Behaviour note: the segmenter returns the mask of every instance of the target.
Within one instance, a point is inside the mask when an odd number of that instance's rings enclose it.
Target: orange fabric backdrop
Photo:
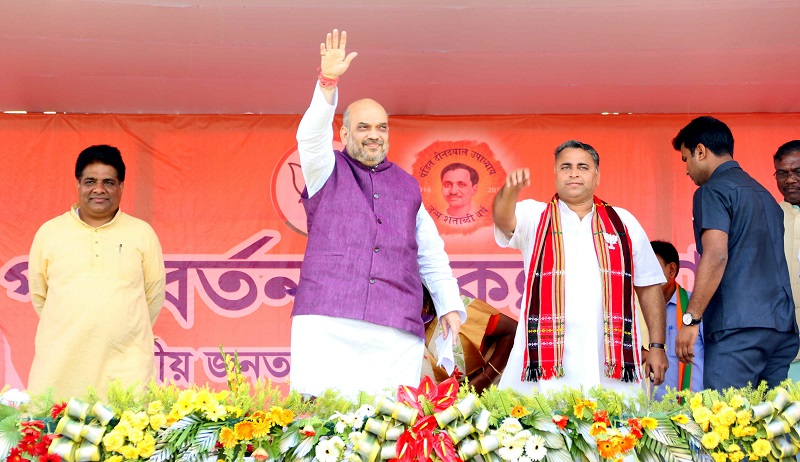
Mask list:
[[[32,237],[43,222],[66,211],[76,200],[74,161],[80,150],[95,143],[117,145],[128,167],[122,209],[149,222],[159,235],[167,262],[169,298],[156,324],[157,358],[163,379],[185,383],[210,381],[221,387],[218,345],[238,350],[248,373],[282,382],[288,379],[291,296],[285,292],[296,284],[305,244],[304,219],[298,197],[302,186],[294,136],[300,116],[0,115],[0,154],[3,221],[0,227],[0,327],[7,342],[0,341],[0,381],[24,387],[32,360],[37,319],[29,300],[24,270]],[[554,192],[552,148],[571,137],[594,145],[601,155],[600,197],[635,214],[651,237],[673,241],[688,264],[680,277],[691,287],[694,257],[690,202],[695,189],[669,140],[692,118],[687,115],[592,116],[484,116],[466,117],[392,116],[390,159],[420,179],[424,199],[441,230],[462,289],[516,316],[522,264],[518,253],[501,251],[493,242],[489,215],[491,200],[505,173],[520,167],[531,167],[533,183],[523,196],[547,201]],[[736,139],[735,157],[746,170],[778,197],[772,176],[772,155],[779,145],[800,135],[800,114],[719,115],[731,127]],[[438,174],[450,162],[468,163],[482,175],[468,219],[448,217]]]

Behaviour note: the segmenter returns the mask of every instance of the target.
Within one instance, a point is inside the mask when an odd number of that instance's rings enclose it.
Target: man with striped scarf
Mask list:
[[[500,388],[512,388],[522,392],[556,390],[565,386],[589,388],[598,384],[622,393],[636,393],[643,377],[637,314],[636,294],[649,330],[650,351],[643,371],[655,385],[662,383],[668,364],[664,350],[665,336],[665,304],[661,286],[665,279],[645,232],[634,217],[624,209],[611,206],[593,195],[600,178],[598,153],[592,146],[571,139],[555,149],[556,195],[547,203],[531,200],[517,201],[520,190],[530,184],[530,169],[520,169],[511,173],[494,200],[493,214],[496,241],[502,247],[517,248],[522,252],[526,281],[515,343],[500,384]]]

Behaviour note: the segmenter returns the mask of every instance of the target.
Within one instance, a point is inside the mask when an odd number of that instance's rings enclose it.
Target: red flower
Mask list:
[[[51,416],[54,420],[58,418],[58,416],[62,414],[65,409],[67,405],[67,403],[62,401],[61,403],[55,404],[53,406],[50,414]]]
[[[313,426],[309,424],[306,424],[300,431],[299,429],[299,433],[305,437],[312,437],[316,435],[316,432]]]
[[[408,386],[402,386],[398,387],[397,396],[398,401],[417,410],[420,417],[425,415],[420,398],[424,398],[433,405],[433,412],[439,412],[448,408],[455,402],[459,387],[458,383],[452,376],[436,386],[430,377],[426,376],[421,380],[419,387],[415,388]]]
[[[453,374],[452,372],[451,377],[460,382],[461,380],[464,376],[463,372],[456,366],[454,368]]]
[[[26,462],[28,461],[21,456],[22,452],[17,448],[12,448],[8,457],[7,462]]]
[[[62,462],[62,461],[61,457],[55,454],[47,454],[39,456],[39,462]]]
[[[607,426],[611,426],[611,423],[609,419],[608,414],[606,410],[602,410],[595,412],[593,415],[593,421],[596,422],[602,422],[606,424]]]
[[[565,429],[568,422],[568,418],[567,416],[559,415],[553,415],[552,419],[555,424],[562,430],[564,430]]]
[[[629,418],[627,422],[630,429],[630,433],[638,439],[641,439],[643,436],[642,426],[640,420],[636,418]]]

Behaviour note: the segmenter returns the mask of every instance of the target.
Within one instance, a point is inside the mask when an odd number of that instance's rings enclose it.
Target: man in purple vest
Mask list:
[[[321,70],[312,101],[298,128],[297,141],[306,188],[301,197],[307,214],[308,240],[294,306],[291,342],[292,364],[290,382],[293,389],[315,397],[330,387],[337,389],[346,396],[355,397],[360,390],[373,394],[405,384],[416,385],[420,378],[425,336],[421,317],[422,283],[430,290],[447,338],[458,338],[459,329],[466,316],[442,241],[432,220],[422,205],[419,185],[416,179],[386,159],[388,148],[388,115],[381,105],[371,99],[362,99],[351,104],[344,113],[340,136],[346,147],[343,152],[333,150],[332,125],[338,98],[336,84],[357,54],[345,52],[346,34],[334,30],[320,46]]]

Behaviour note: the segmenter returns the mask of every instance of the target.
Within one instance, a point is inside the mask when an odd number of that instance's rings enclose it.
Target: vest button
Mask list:
[[[379,247],[375,247],[374,250],[375,253],[378,253],[380,251]]]
[[[382,224],[382,220],[379,218],[378,220],[377,218],[377,223],[380,224]]]
[[[379,199],[379,194],[376,193],[372,196],[377,199],[378,197]]]
[[[370,284],[374,284],[375,283],[375,279],[374,278],[370,278],[369,280]]]

